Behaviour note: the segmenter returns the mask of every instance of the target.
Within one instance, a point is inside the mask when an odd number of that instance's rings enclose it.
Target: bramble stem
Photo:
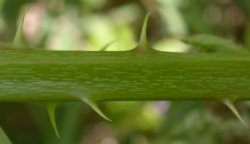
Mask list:
[[[236,100],[243,100],[250,99],[250,53],[221,53],[215,54],[197,53],[193,54],[185,53],[147,52],[136,53],[130,52],[99,52],[61,51],[42,51],[20,50],[5,50],[0,52],[0,101],[69,101],[82,100],[78,97],[87,96],[96,101],[111,100],[111,101],[146,100],[222,100],[226,98]]]

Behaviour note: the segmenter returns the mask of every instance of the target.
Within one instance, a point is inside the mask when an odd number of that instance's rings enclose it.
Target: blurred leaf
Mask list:
[[[248,0],[234,0],[234,2],[240,6],[243,11],[244,11],[248,18],[250,18],[250,1]]]
[[[244,37],[245,45],[248,50],[250,49],[250,24],[248,21],[248,25],[247,23],[246,28],[244,33]]]
[[[172,102],[167,112],[166,118],[165,125],[164,129],[169,129],[169,130],[179,123],[180,123],[185,120],[185,117],[193,110],[199,107],[199,108],[201,107],[201,103],[199,102],[188,101],[184,101],[182,102]]]
[[[167,31],[166,31],[168,35],[174,36],[177,37],[181,37],[186,36],[186,35],[188,32],[186,22],[184,18],[184,13],[181,12],[180,7],[182,7],[184,3],[180,0],[156,0],[160,6],[159,6],[158,10],[160,15],[161,15],[162,21]]]
[[[195,48],[199,48],[200,51],[211,52],[220,52],[235,51],[240,50],[243,48],[239,46],[232,41],[219,37],[212,35],[203,34],[199,34],[187,38],[183,40],[185,42],[195,47]]]
[[[63,103],[65,104],[61,105],[61,117],[59,113],[59,118],[61,121],[60,125],[61,127],[61,134],[60,143],[63,144],[73,144],[78,142],[81,137],[82,139],[82,131],[87,129],[85,127],[85,125],[87,126],[85,121],[84,120],[85,116],[86,118],[86,114],[84,114],[83,118],[79,117],[84,113],[82,106],[83,108],[83,104],[79,102],[80,103],[74,102],[67,103]],[[83,126],[78,125],[80,124],[79,122],[83,123]],[[60,109],[59,112],[60,114]]]
[[[191,32],[200,33],[211,33],[213,30],[213,26],[212,28],[204,18],[204,11],[209,4],[213,3],[213,0],[184,0],[183,2],[182,13],[186,23],[189,28],[190,33]]]
[[[22,6],[27,3],[32,1],[34,0],[16,0],[18,1],[12,0],[5,0],[4,3],[3,8],[2,12],[3,10],[3,16],[6,21],[8,28],[8,29],[11,33],[15,33],[16,22],[18,14]]]

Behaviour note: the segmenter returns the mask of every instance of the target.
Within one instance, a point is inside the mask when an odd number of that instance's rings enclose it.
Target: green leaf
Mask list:
[[[60,138],[59,132],[57,126],[56,122],[55,113],[58,103],[50,102],[52,103],[48,103],[46,107],[47,107],[47,109],[51,123],[55,133],[58,138]]]
[[[228,99],[224,99],[226,100],[223,100],[223,102],[234,114],[240,121],[244,126],[248,128],[249,127],[246,122],[242,117],[234,105],[233,101]]]
[[[217,36],[205,34],[199,34],[187,38],[183,40],[186,43],[191,45],[196,48],[197,48],[201,51],[210,52],[220,52],[237,51],[242,50],[242,47],[241,47],[233,42],[233,41],[222,38]]]
[[[8,137],[5,133],[1,127],[0,128],[0,143],[3,144],[12,144]]]

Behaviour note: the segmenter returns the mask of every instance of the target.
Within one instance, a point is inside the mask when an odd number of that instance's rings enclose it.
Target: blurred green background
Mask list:
[[[51,50],[70,50],[97,51],[112,41],[116,41],[105,50],[110,51],[117,51],[128,50],[135,47],[140,31],[144,16],[148,11],[152,12],[150,19],[148,33],[151,45],[155,48],[164,51],[189,52],[194,50],[179,40],[188,36],[199,33],[213,34],[233,40],[245,47],[250,47],[250,1],[246,0],[0,0],[0,40],[4,42],[11,41],[15,33],[20,12],[25,8],[26,14],[23,30],[24,44],[31,47],[44,48]],[[104,112],[112,119],[112,123],[104,121],[84,103],[63,103],[58,106],[57,119],[61,138],[57,140],[49,120],[47,112],[43,104],[37,103],[0,103],[0,124],[14,144],[202,144],[250,144],[250,130],[245,128],[225,106],[218,102],[196,102],[192,101],[170,102],[163,101],[159,102],[103,102],[99,103]],[[238,102],[237,107],[245,119],[250,120],[250,102]]]

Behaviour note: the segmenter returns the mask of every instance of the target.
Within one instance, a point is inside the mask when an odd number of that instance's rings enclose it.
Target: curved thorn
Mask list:
[[[147,32],[148,22],[149,17],[151,13],[149,11],[145,17],[142,28],[140,36],[139,42],[138,46],[139,44],[139,47],[143,48],[148,49],[149,47],[147,36]]]
[[[108,48],[109,47],[116,42],[117,42],[117,39],[116,39],[114,40],[113,40],[104,45],[100,50],[101,51],[106,51]]]
[[[83,97],[82,100],[84,102],[90,106],[96,113],[106,120],[111,122],[112,120],[109,119],[100,109],[96,104],[96,102],[92,100],[87,97]]]
[[[48,103],[46,107],[47,107],[47,109],[51,123],[55,133],[58,138],[60,138],[59,132],[57,126],[55,117],[55,113],[58,103]]]
[[[20,17],[19,17],[17,30],[15,34],[15,36],[12,43],[14,46],[20,46],[21,43],[22,45],[23,39],[22,35],[23,25],[24,21],[26,12],[25,11],[24,9],[21,13]]]
[[[149,12],[148,12],[145,17],[144,20],[140,35],[139,41],[138,44],[135,49],[136,50],[142,51],[149,50],[150,48],[147,37],[147,30],[149,17],[151,13]]]
[[[248,128],[248,126],[246,122],[242,117],[234,105],[232,100],[226,99],[222,101],[234,114],[241,122],[244,126]]]

